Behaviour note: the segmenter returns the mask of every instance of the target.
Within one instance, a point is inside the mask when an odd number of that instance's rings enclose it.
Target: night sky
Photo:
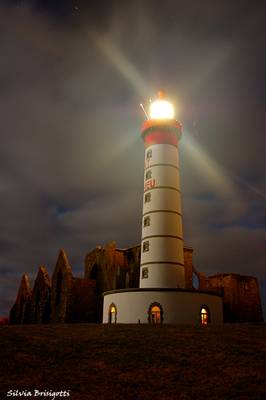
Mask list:
[[[14,302],[22,273],[28,272],[33,283],[39,264],[44,264],[52,274],[59,249],[65,248],[76,276],[82,276],[85,252],[114,240],[120,248],[140,243],[141,226],[144,150],[139,128],[144,119],[139,103],[147,104],[160,88],[164,88],[175,105],[178,119],[183,123],[184,130],[180,148],[180,167],[183,204],[185,244],[194,247],[194,264],[197,269],[208,274],[231,272],[257,276],[260,280],[262,301],[266,304],[266,134],[265,129],[266,1],[198,1],[193,0],[135,1],[9,1],[0,1],[0,272],[0,315],[6,315]]]

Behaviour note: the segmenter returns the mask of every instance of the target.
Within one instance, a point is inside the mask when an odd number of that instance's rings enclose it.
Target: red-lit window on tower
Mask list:
[[[145,241],[144,243],[143,241],[143,250],[142,248],[143,252],[148,252],[149,250],[149,241]]]
[[[155,187],[155,179],[150,179],[146,181],[144,185],[144,191],[151,189]]]
[[[152,178],[152,170],[151,169],[147,171],[145,175],[145,180],[148,180]]]
[[[151,193],[149,192],[150,193],[146,193],[144,198],[144,202],[146,203],[151,202]]]
[[[200,321],[202,326],[205,326],[209,324],[210,322],[210,313],[208,307],[205,305],[201,307],[200,316]]]

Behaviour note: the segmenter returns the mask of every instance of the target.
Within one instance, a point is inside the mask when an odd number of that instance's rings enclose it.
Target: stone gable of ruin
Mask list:
[[[46,323],[50,322],[51,314],[51,281],[48,273],[46,267],[42,265],[39,269],[35,282],[32,294],[32,298],[31,300],[32,306],[31,313],[32,313],[31,317],[31,321],[34,321],[36,323]]]
[[[140,245],[124,249],[117,248],[114,241],[104,246],[98,246],[85,255],[84,278],[74,277],[65,250],[60,250],[51,281],[45,266],[40,266],[33,290],[31,292],[28,276],[23,274],[16,301],[10,312],[10,323],[16,324],[33,323],[98,322],[102,321],[103,292],[115,289],[132,288],[139,287],[140,259],[141,249]],[[198,271],[193,264],[193,248],[184,245],[185,282],[188,289],[209,290],[223,295],[224,313],[224,322],[262,322],[262,312],[257,278],[230,273],[226,274],[218,274],[208,277],[203,273]],[[195,288],[194,281],[195,276],[199,287]]]

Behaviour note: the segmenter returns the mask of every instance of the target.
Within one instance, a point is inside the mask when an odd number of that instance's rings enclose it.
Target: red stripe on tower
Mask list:
[[[164,121],[160,121],[151,119],[144,122],[141,133],[145,144],[146,149],[149,145],[158,144],[168,144],[173,145],[177,147],[180,138],[182,133],[182,125],[178,121],[174,120],[168,120],[167,123]]]

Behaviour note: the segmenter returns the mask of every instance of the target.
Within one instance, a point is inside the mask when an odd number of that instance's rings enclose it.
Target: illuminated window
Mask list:
[[[145,203],[150,202],[151,202],[151,193],[150,192],[145,194],[145,198],[144,199]]]
[[[145,241],[144,243],[143,241],[143,252],[148,252],[149,250],[149,241]]]
[[[210,322],[210,315],[209,310],[207,306],[202,306],[200,313],[200,321],[202,326],[205,326],[209,324]]]
[[[111,323],[116,323],[117,319],[117,309],[114,303],[112,303],[109,308],[109,313],[108,322]]]
[[[144,218],[144,222],[143,223],[144,227],[150,226],[150,216],[148,216]]]
[[[145,179],[147,180],[152,178],[152,170],[151,169],[147,171],[145,175]]]
[[[150,150],[152,149],[148,150],[146,156],[147,160],[150,160],[152,157],[152,150]]]
[[[152,303],[149,308],[148,315],[148,319],[149,323],[154,324],[159,324],[163,322],[163,311],[161,305],[158,303]]]
[[[144,268],[142,268],[142,279],[144,279],[148,278],[148,268],[146,267]]]

